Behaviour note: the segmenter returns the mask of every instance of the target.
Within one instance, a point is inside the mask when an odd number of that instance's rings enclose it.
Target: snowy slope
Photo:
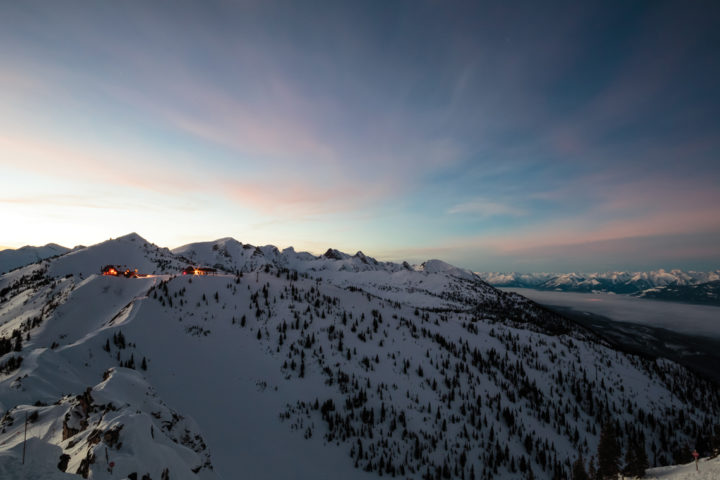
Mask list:
[[[16,249],[10,249],[0,250],[0,274],[2,274],[20,267],[41,261],[46,258],[57,256],[69,252],[71,249],[55,244],[51,243],[40,247],[30,246],[26,246]]]
[[[48,274],[52,276],[62,276],[71,274],[85,276],[99,273],[102,267],[109,264],[122,266],[132,269],[138,269],[139,273],[152,274],[160,274],[168,272],[176,272],[186,265],[166,248],[161,248],[149,243],[134,232],[127,235],[88,247],[77,249],[51,263],[49,269]]]
[[[75,473],[87,467],[90,478],[111,478],[107,462],[115,462],[115,479],[133,472],[159,479],[167,467],[170,478],[374,478],[380,474],[411,478],[436,477],[527,478],[531,469],[536,478],[567,477],[570,464],[579,452],[589,459],[597,449],[599,423],[611,418],[621,426],[620,442],[624,447],[643,438],[651,465],[672,463],[684,446],[709,429],[720,413],[718,388],[670,361],[640,358],[614,350],[605,340],[515,294],[500,292],[469,272],[435,260],[417,266],[379,262],[360,253],[350,255],[330,249],[322,256],[243,244],[231,239],[194,244],[169,252],[133,234],[0,276],[0,335],[9,347],[0,358],[0,409],[6,413],[0,433],[0,472],[18,472],[20,430],[26,413],[39,412],[29,431],[34,457],[69,455],[66,470]],[[142,279],[97,276],[101,266],[109,263],[126,265],[154,275]],[[205,276],[178,275],[187,264],[222,267],[218,274]],[[47,461],[33,470],[35,476],[49,468]]]

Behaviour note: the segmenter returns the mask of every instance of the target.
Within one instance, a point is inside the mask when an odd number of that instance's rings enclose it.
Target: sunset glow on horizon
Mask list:
[[[319,253],[331,247],[352,253],[360,250],[379,259],[419,261],[434,257],[477,271],[545,271],[677,268],[720,269],[720,62],[720,4],[713,2],[663,2],[538,4],[374,2],[182,2],[173,5],[138,1],[93,3],[26,1],[0,4],[0,169],[3,179],[0,200],[1,244],[14,248],[29,244],[88,245],[135,231],[151,242],[169,247],[226,237],[258,245],[271,244]]]

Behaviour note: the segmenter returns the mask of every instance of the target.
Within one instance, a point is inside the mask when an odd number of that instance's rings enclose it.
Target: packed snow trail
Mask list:
[[[720,479],[720,457],[717,456],[712,458],[703,458],[699,459],[696,471],[696,464],[694,461],[687,464],[649,469],[643,478],[647,480],[716,480]]]

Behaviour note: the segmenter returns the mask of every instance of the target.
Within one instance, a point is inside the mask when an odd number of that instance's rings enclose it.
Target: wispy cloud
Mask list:
[[[482,198],[478,198],[470,201],[455,205],[448,209],[447,214],[469,214],[481,217],[506,216],[522,216],[527,214],[526,210],[516,207],[506,203],[501,203]]]
[[[346,181],[340,182],[310,184],[283,179],[278,179],[257,183],[250,181],[228,181],[219,183],[222,192],[239,206],[280,217],[290,217],[296,219],[318,215],[331,214],[356,210],[364,206],[379,202],[390,193],[386,190],[386,186],[381,184],[374,187],[354,184]]]
[[[165,228],[168,238],[185,238],[184,218],[227,228],[222,218],[233,218],[232,229],[268,236],[258,242],[331,241],[381,251],[446,257],[460,264],[489,255],[528,262],[571,252],[579,263],[585,251],[589,258],[651,257],[637,246],[689,259],[693,250],[667,238],[686,238],[706,257],[714,251],[703,242],[718,237],[719,186],[717,93],[720,71],[713,48],[718,31],[703,8],[669,4],[581,5],[569,9],[472,5],[453,10],[432,2],[417,10],[395,2],[390,15],[380,15],[373,3],[317,9],[269,2],[220,4],[206,9],[188,2],[170,11],[149,3],[39,10],[12,1],[0,5],[4,26],[0,36],[0,105],[0,165],[6,178],[17,179],[1,193],[2,213],[20,225],[25,217],[48,221],[48,211],[68,222],[100,225],[97,214],[106,209],[125,221],[154,223],[157,207],[177,219]]]

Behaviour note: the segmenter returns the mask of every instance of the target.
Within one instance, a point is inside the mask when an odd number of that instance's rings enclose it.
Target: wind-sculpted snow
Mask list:
[[[139,373],[127,368],[109,369],[99,383],[77,394],[59,396],[51,403],[39,399],[32,404],[22,404],[6,410],[0,424],[2,428],[2,450],[6,452],[5,461],[0,456],[0,462],[15,463],[22,447],[26,418],[31,441],[27,448],[26,456],[34,462],[51,460],[43,457],[51,455],[57,473],[66,472],[99,479],[124,478],[133,473],[160,479],[172,472],[172,478],[185,479],[198,478],[213,478],[209,454],[196,425],[169,408],[157,396],[153,389]],[[27,478],[12,475],[2,478]],[[22,471],[16,464],[15,469]]]
[[[712,438],[720,409],[718,387],[667,360],[635,357],[616,350],[587,330],[516,294],[498,291],[471,273],[436,260],[417,266],[377,261],[359,252],[353,256],[331,249],[321,256],[243,244],[231,239],[189,245],[170,252],[131,235],[0,276],[0,407],[6,414],[0,438],[0,471],[18,471],[24,414],[35,417],[28,430],[30,454],[56,456],[57,469],[94,478],[125,478],[131,473],[152,478],[373,478],[383,474],[406,478],[568,478],[571,464],[581,452],[586,460],[596,453],[601,423],[616,423],[621,447],[642,443],[653,466],[680,460],[688,443]],[[131,263],[156,275],[145,279],[97,276],[102,264]],[[218,268],[216,275],[196,276],[179,274],[187,264]],[[48,462],[37,464],[36,472],[48,470]]]

